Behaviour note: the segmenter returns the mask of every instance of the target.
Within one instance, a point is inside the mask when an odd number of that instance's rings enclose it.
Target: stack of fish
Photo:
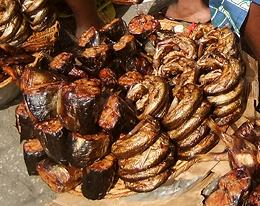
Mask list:
[[[223,126],[227,124],[231,124],[239,118],[244,109],[246,102],[245,95],[246,97],[246,83],[243,77],[245,71],[244,67],[239,60],[236,44],[236,40],[234,35],[228,28],[220,29],[212,29],[212,26],[208,25],[206,30],[202,25],[197,27],[191,36],[198,44],[199,58],[196,65],[200,68],[202,74],[199,79],[199,81],[203,87],[204,92],[207,96],[208,101],[214,105],[214,117],[219,126]]]
[[[112,153],[118,158],[119,170],[119,174],[120,178],[124,180],[126,187],[134,191],[139,192],[146,192],[151,191],[158,187],[162,184],[167,180],[171,173],[170,169],[176,161],[176,147],[170,142],[170,138],[167,134],[160,131],[160,126],[158,121],[150,117],[143,120],[139,122],[133,130],[126,135],[122,135],[112,146]]]
[[[230,41],[228,37],[233,34],[228,30],[222,29],[215,29],[207,25],[200,25],[191,33],[185,33],[177,34],[172,31],[161,30],[160,22],[152,16],[142,14],[132,19],[128,25],[121,19],[114,20],[99,30],[93,27],[84,32],[79,39],[76,52],[63,52],[54,57],[49,57],[43,61],[39,61],[34,67],[25,69],[20,77],[20,86],[23,93],[23,101],[16,110],[17,126],[21,135],[21,141],[25,141],[24,146],[24,156],[29,174],[39,174],[44,181],[56,192],[68,191],[81,183],[81,190],[84,196],[91,199],[102,199],[115,184],[119,176],[124,182],[126,188],[138,192],[147,192],[155,189],[164,183],[172,172],[171,168],[179,158],[186,159],[191,159],[208,151],[216,145],[219,139],[208,127],[208,118],[218,111],[216,105],[212,104],[211,97],[216,98],[229,92],[235,92],[237,84],[244,83],[240,80],[243,70],[237,56],[235,44],[229,45]],[[212,62],[208,58],[205,68],[200,62],[206,58],[206,51],[214,48],[207,43],[200,47],[202,36],[198,34],[202,27],[203,32],[211,31],[223,33],[216,46],[214,52],[220,55],[229,66],[217,67],[210,66]],[[230,125],[231,121],[224,124]]]

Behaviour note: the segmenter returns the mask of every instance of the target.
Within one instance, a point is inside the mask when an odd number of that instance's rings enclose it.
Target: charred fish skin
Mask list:
[[[127,134],[126,137],[119,139],[113,144],[111,150],[114,155],[119,159],[132,157],[132,156],[136,155],[145,150],[157,140],[159,134],[160,128],[159,122],[155,119],[151,118],[147,118],[147,119],[140,121],[134,128],[134,129]]]
[[[88,134],[95,133],[97,129],[97,124],[99,112],[100,109],[96,108],[98,104],[98,99],[101,93],[101,85],[99,80],[95,79],[80,79],[68,85],[63,86],[60,93],[60,101],[58,111],[59,117],[64,126],[69,130],[73,132],[79,132],[82,134]]]
[[[68,133],[68,131],[64,128],[59,120],[60,119],[51,119],[53,120],[37,123],[35,126],[35,134],[40,141],[47,155],[53,160],[58,163],[65,163],[67,162],[66,155],[66,144]]]
[[[52,61],[50,62],[49,66],[52,71],[63,74],[68,74],[72,69],[75,63],[74,55],[71,53],[66,52],[62,52],[54,57]]]
[[[169,152],[170,148],[170,139],[168,135],[164,133],[161,133],[155,143],[149,147],[143,152],[134,156],[124,159],[119,159],[118,162],[120,169],[121,169],[129,173],[134,173],[146,170],[147,169],[155,166],[162,161],[166,157]]]
[[[102,85],[103,87],[108,88],[115,88],[117,84],[117,76],[115,72],[112,69],[108,68],[102,68],[99,72],[99,76],[98,74],[100,81],[101,79]]]
[[[211,109],[211,105],[209,102],[205,101],[203,101],[201,105],[195,112],[191,117],[191,118],[184,123],[178,128],[174,130],[168,131],[168,133],[171,139],[178,141],[183,140],[186,136],[190,134],[205,120]]]
[[[100,45],[95,47],[87,48],[80,54],[79,60],[83,63],[86,68],[90,73],[95,75],[99,70],[107,64],[110,58],[111,54],[111,47],[105,44]]]
[[[49,159],[44,159],[38,164],[37,169],[38,172],[41,178],[53,191],[58,193],[67,192],[69,191],[81,183],[82,179],[83,173],[82,169],[77,169],[73,167],[69,166],[66,166],[62,164],[58,164],[54,162]]]
[[[142,14],[135,17],[129,22],[128,27],[130,33],[135,36],[138,40],[142,42],[142,41],[146,40],[149,36],[150,35],[155,32],[161,27],[160,22],[153,17],[154,16],[143,14]]]
[[[78,41],[78,43],[79,47],[84,48],[88,48],[96,46],[99,46],[101,43],[103,38],[102,38],[100,34],[95,28],[95,27],[91,26],[93,27],[91,27],[86,31],[82,33]]]
[[[22,91],[29,90],[32,88],[37,87],[44,84],[59,83],[61,84],[66,81],[66,77],[65,79],[64,76],[55,74],[50,71],[42,70],[34,70],[27,68],[22,73],[20,80],[20,88]]]
[[[132,35],[127,34],[127,35],[122,36],[118,42],[113,45],[113,49],[116,57],[121,58],[130,57],[135,55],[137,48],[134,36]]]
[[[125,187],[131,190],[139,193],[142,192],[149,192],[154,190],[166,182],[171,174],[171,171],[169,170],[167,170],[157,175],[144,180],[142,180],[135,182],[126,182],[125,180]]]
[[[129,104],[120,97],[118,93],[115,93],[109,97],[107,103],[105,104],[98,121],[99,126],[105,130],[112,133],[114,137],[120,135],[117,133],[122,132],[128,132],[136,125],[137,121],[136,115],[134,110],[131,108]]]
[[[68,139],[66,142],[66,156],[70,164],[78,168],[83,168],[90,165],[95,161],[102,158],[103,157],[108,153],[110,144],[111,143],[111,139],[109,135],[105,133],[101,133],[90,135],[82,135],[78,133],[73,133],[69,134]]]
[[[16,121],[16,127],[20,135],[20,144],[23,140],[27,140],[30,139],[34,137],[34,121],[31,117],[31,116],[27,110],[24,103],[20,103],[17,107],[15,111]]]
[[[33,87],[35,88],[25,90],[23,94],[23,98],[26,104],[26,107],[37,120],[38,121],[44,121],[49,120],[56,117],[57,115],[57,110],[58,92],[59,90],[62,86],[62,84],[50,83],[52,84],[47,84],[37,87]]]
[[[128,182],[134,182],[146,179],[157,175],[171,167],[176,163],[177,159],[177,149],[175,145],[170,145],[170,149],[169,153],[164,160],[157,165],[155,166],[139,172],[134,173],[125,171],[119,168],[118,174],[121,179]]]
[[[125,22],[120,18],[116,18],[108,24],[104,26],[104,27],[100,29],[100,32],[103,36],[104,35],[110,40],[113,42],[115,42],[119,41],[119,39],[127,33],[127,27]]]
[[[26,140],[23,145],[23,150],[24,160],[26,165],[27,171],[29,176],[34,175],[38,175],[38,173],[36,169],[39,162],[42,160],[47,158],[47,156],[39,140],[37,139],[28,139],[30,140]]]
[[[102,159],[94,163],[85,170],[87,170],[86,174],[84,174],[82,183],[81,188],[82,193],[86,198],[94,200],[102,199],[110,189],[114,183],[117,165],[116,158],[112,155],[108,155]]]
[[[196,145],[192,147],[192,148],[185,151],[181,151],[179,154],[180,159],[185,160],[189,160],[193,159],[196,155],[200,154],[204,154],[211,150],[213,148],[218,144],[219,140],[219,137],[218,139],[217,135],[211,133],[204,138]]]
[[[119,86],[125,90],[128,91],[130,88],[138,83],[140,83],[143,79],[143,75],[136,71],[129,71],[127,72],[121,76],[119,77],[118,82]]]
[[[143,75],[148,75],[152,74],[153,69],[152,66],[151,62],[148,59],[141,55],[138,55],[127,59],[125,64],[126,70],[126,72],[132,71],[136,71],[141,73]]]
[[[163,124],[167,129],[171,129],[172,130],[177,128],[181,125],[191,116],[193,111],[198,107],[202,100],[201,96],[202,94],[199,88],[196,86],[192,84],[188,84],[183,87],[178,93],[178,94],[181,98],[180,97],[181,101],[180,101],[177,106],[167,113],[163,119]]]

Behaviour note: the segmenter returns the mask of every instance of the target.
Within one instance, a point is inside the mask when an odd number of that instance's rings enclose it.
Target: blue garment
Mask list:
[[[214,26],[219,27],[223,27],[227,26],[230,28],[232,28],[235,33],[239,36],[240,31],[241,27],[245,20],[247,16],[250,6],[251,3],[253,2],[257,4],[260,4],[260,0],[209,0],[209,5],[211,13],[211,21]]]

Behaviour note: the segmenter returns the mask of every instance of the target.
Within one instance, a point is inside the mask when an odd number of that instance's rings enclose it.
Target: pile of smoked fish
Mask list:
[[[143,14],[133,18],[128,25],[121,19],[116,19],[99,30],[92,27],[83,33],[73,51],[63,51],[53,57],[42,58],[41,62],[23,70],[20,77],[20,87],[23,93],[23,100],[16,109],[17,126],[23,146],[25,162],[30,176],[39,174],[54,192],[66,192],[81,184],[82,195],[90,199],[102,199],[119,179],[123,180],[126,188],[136,192],[147,192],[155,189],[167,181],[177,160],[189,160],[209,151],[219,142],[219,136],[208,127],[208,118],[212,119],[221,129],[235,122],[242,114],[245,102],[245,82],[242,77],[245,71],[240,59],[234,34],[227,28],[219,29],[207,24],[199,24],[190,32],[179,33],[163,30],[159,21],[152,16]]]
[[[206,156],[216,158],[224,155],[230,163],[232,170],[219,179],[216,183],[212,183],[203,190],[201,194],[205,197],[204,204],[206,206],[237,206],[241,205],[250,206],[260,206],[260,180],[259,176],[260,166],[260,127],[259,120],[251,120],[246,122],[245,122],[235,131],[233,135],[229,135],[222,131],[220,127],[211,121],[209,125],[213,132],[219,136],[226,146],[226,152],[217,154],[218,153],[207,154],[203,157],[205,161]]]

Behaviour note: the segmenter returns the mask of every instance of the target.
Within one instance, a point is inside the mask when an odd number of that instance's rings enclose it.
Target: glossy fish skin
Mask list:
[[[60,83],[65,80],[62,76],[55,74],[49,71],[43,70],[34,70],[27,68],[29,69],[25,69],[22,74],[20,80],[20,88],[22,91],[27,90],[34,87],[39,87],[40,85],[54,83]]]
[[[127,33],[127,27],[125,22],[120,18],[117,18],[113,20],[100,29],[100,33],[103,35],[104,35],[110,40],[114,42],[120,41],[118,40]]]
[[[178,143],[180,151],[192,150],[192,148],[196,146],[208,133],[209,132],[209,128],[207,126],[205,122],[203,124],[197,128],[197,129],[184,139],[180,141],[178,141]]]
[[[1,11],[0,18],[1,16],[0,21],[0,26],[4,25],[5,24],[12,18],[13,18],[16,13],[18,8],[19,8],[19,5],[17,1],[3,0],[1,2],[1,3],[3,7],[3,14]]]
[[[107,155],[102,159],[94,163],[86,169],[86,174],[84,174],[83,178],[83,182],[81,186],[81,189],[82,193],[86,198],[94,200],[101,199],[103,198],[113,185],[114,183],[117,165],[117,163],[116,158],[112,155]]]
[[[61,52],[53,58],[49,65],[49,69],[59,74],[67,74],[73,69],[75,62],[75,58],[73,54],[68,52]]]
[[[149,35],[156,31],[160,28],[160,22],[156,19],[153,16],[144,14],[141,14],[135,17],[129,22],[128,27],[129,32],[135,36],[141,42],[147,39]]]
[[[242,103],[235,111],[231,113],[226,116],[222,117],[219,117],[215,118],[215,120],[219,126],[223,126],[231,124],[238,120],[242,115],[242,114],[244,110],[244,106]]]
[[[214,70],[206,74],[202,74],[199,78],[199,81],[201,85],[206,85],[211,82],[220,77],[222,73],[221,69],[218,69]]]
[[[37,139],[28,139],[30,140],[26,140],[23,145],[23,150],[24,160],[26,165],[27,171],[29,176],[34,175],[38,175],[38,173],[36,169],[39,162],[42,160],[47,158],[47,156],[39,140]]]
[[[115,93],[109,97],[105,105],[104,106],[99,118],[98,123],[100,127],[107,131],[112,133],[114,137],[118,136],[120,132],[129,132],[136,124],[138,122],[136,116],[135,112],[130,106],[124,99],[120,97],[118,93]]]
[[[10,40],[9,41],[8,43],[13,46],[18,46],[24,42],[31,34],[31,30],[27,21],[25,20],[27,19],[23,19],[21,24],[19,28],[14,37]]]
[[[146,170],[134,173],[125,171],[119,168],[119,175],[122,180],[129,182],[134,182],[146,179],[157,175],[171,167],[175,164],[177,160],[176,156],[177,150],[175,146],[174,145],[170,145],[171,148],[168,154],[164,160],[157,165],[153,167],[146,169]]]
[[[103,44],[101,45],[89,48],[87,48],[82,52],[80,57],[79,59],[87,68],[85,69],[89,69],[91,73],[95,74],[100,69],[106,65],[106,64],[109,60],[111,55],[111,51],[110,46],[106,45],[107,44]]]
[[[165,106],[165,104],[168,104],[168,99],[169,91],[168,87],[166,83],[162,78],[155,76],[150,76],[146,75],[142,83],[148,90],[148,102],[144,110],[138,117],[139,119],[143,119],[147,117],[148,115],[153,116],[155,116],[161,111],[159,110]]]
[[[245,87],[245,81],[242,79],[241,79],[238,84],[233,90],[227,93],[218,95],[219,96],[208,96],[207,98],[209,102],[217,106],[227,105],[228,104],[238,99],[243,91]]]
[[[97,128],[98,117],[101,111],[102,107],[99,107],[98,103],[101,92],[101,85],[99,80],[95,79],[81,79],[63,87],[62,88],[60,94],[60,100],[58,109],[58,113],[61,121],[64,126],[69,130],[73,132],[79,132],[82,134],[88,134],[95,133]]]
[[[201,103],[201,105],[195,112],[191,117],[191,118],[184,123],[178,128],[174,130],[168,131],[168,133],[171,139],[178,141],[182,140],[188,135],[192,133],[205,119],[209,113],[211,108],[211,104],[209,102],[205,101]]]
[[[145,56],[141,54],[136,56],[135,56],[126,60],[125,67],[127,68],[125,69],[128,73],[128,71],[135,71],[139,72],[143,75],[147,75],[151,74],[153,70],[152,65],[149,59]]]
[[[12,40],[19,29],[22,23],[22,19],[21,15],[16,15],[18,16],[13,17],[13,19],[11,19],[11,21],[6,24],[4,31],[0,36],[0,43],[6,43],[7,41]]]
[[[68,134],[68,131],[62,126],[61,122],[57,119],[51,119],[53,120],[37,123],[35,126],[35,135],[40,141],[47,155],[53,160],[58,163],[65,163],[67,162],[66,155],[67,151],[66,147],[66,143]]]
[[[22,12],[24,12],[28,14],[32,14],[33,13],[41,7],[43,7],[47,1],[45,0],[36,0],[38,1],[30,0],[24,0],[22,3]]]
[[[133,35],[125,34],[127,35],[122,36],[118,42],[113,45],[113,49],[116,56],[116,57],[121,58],[127,58],[135,55],[136,53],[137,48],[135,39]]]
[[[87,48],[100,45],[100,44],[102,40],[103,39],[99,33],[95,28],[95,27],[91,26],[93,27],[91,27],[86,31],[82,33],[78,41],[78,43],[79,47],[86,48]]]
[[[229,63],[224,65],[223,68],[222,75],[217,79],[204,87],[204,92],[210,95],[215,95],[222,94],[222,93],[230,91],[236,84],[240,79],[240,78],[244,71],[244,69],[239,60],[232,58],[229,61]]]
[[[44,121],[56,117],[57,113],[57,109],[58,93],[59,90],[62,86],[62,84],[50,83],[51,84],[47,84],[36,87],[31,88],[33,89],[28,89],[24,91],[23,96],[27,108],[36,119],[38,121]]]
[[[49,159],[44,159],[38,164],[37,169],[38,172],[43,181],[50,187],[53,191],[58,193],[67,192],[76,187],[77,185],[81,183],[82,179],[83,173],[82,169],[77,169],[73,167],[69,166],[66,166],[62,164],[58,164],[54,162]]]
[[[146,170],[147,169],[155,166],[159,163],[166,157],[169,152],[170,146],[170,140],[168,135],[163,133],[159,135],[159,136],[155,143],[149,147],[143,152],[131,157],[124,159],[119,159],[118,163],[120,168],[125,171],[129,173],[133,173]]]
[[[213,113],[216,117],[220,117],[218,118],[224,117],[230,114],[231,113],[232,113],[240,107],[242,103],[243,99],[241,96],[239,99],[235,101],[230,103],[230,104],[217,107],[215,109]]]
[[[48,7],[45,7],[41,9],[34,14],[30,16],[30,24],[33,26],[35,26],[39,24],[49,15],[50,15],[50,12]]]
[[[169,170],[167,170],[155,176],[151,177],[147,179],[134,182],[126,182],[125,180],[125,184],[126,188],[130,189],[131,190],[139,193],[144,192],[149,192],[154,190],[160,186],[167,181],[170,175],[171,175],[171,171]]]
[[[199,88],[196,86],[192,84],[187,84],[181,89],[177,95],[180,95],[180,101],[177,105],[176,107],[171,110],[168,111],[168,112],[163,119],[162,123],[167,129],[172,130],[177,128],[183,124],[192,114],[193,112],[199,105],[202,100],[201,95],[202,94]]]
[[[140,82],[141,83],[138,83],[134,85],[128,90],[127,94],[127,98],[133,101],[137,101],[142,98],[142,97],[148,93],[148,89]]]
[[[20,143],[24,140],[29,140],[27,139],[33,138],[34,134],[34,121],[31,117],[31,116],[27,110],[24,103],[20,103],[17,107],[15,111],[16,121],[16,127],[20,135]]]
[[[75,167],[83,168],[90,165],[95,161],[102,158],[103,157],[109,152],[109,148],[111,141],[111,139],[109,135],[101,132],[101,133],[90,135],[82,135],[78,133],[75,133],[69,134],[68,138],[66,142],[66,154],[67,158],[71,165]]]
[[[197,155],[200,154],[204,154],[211,150],[214,146],[218,144],[219,138],[218,139],[217,135],[211,133],[205,137],[197,144],[191,148],[185,151],[180,152],[179,155],[180,159],[185,160],[189,160],[193,158]]]
[[[112,145],[112,152],[118,159],[127,158],[134,156],[144,151],[145,150],[157,140],[160,129],[160,126],[158,121],[152,118],[147,118],[147,119],[140,121],[134,128],[126,137],[119,139]]]

